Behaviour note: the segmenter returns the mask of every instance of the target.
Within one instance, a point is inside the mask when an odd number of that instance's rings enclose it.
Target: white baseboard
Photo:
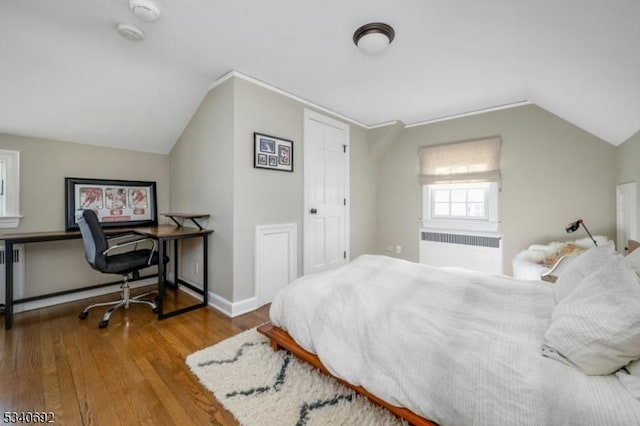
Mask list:
[[[112,293],[118,291],[120,284],[113,284],[115,285],[73,293],[18,304],[13,306],[14,313],[18,313],[65,303]],[[157,282],[157,278],[153,277],[129,283],[132,289],[134,289],[153,284]]]
[[[255,310],[260,307],[258,304],[258,299],[254,297],[237,302],[231,302],[225,298],[216,294],[209,290],[208,301],[209,299],[208,305],[227,316],[233,318]],[[200,294],[196,293],[185,286],[181,286],[180,290],[188,294],[197,299],[201,300],[202,296]],[[194,286],[201,287],[201,284],[197,284],[184,278],[180,279]]]
[[[256,296],[254,297],[237,302],[231,302],[224,298],[212,292],[209,292],[209,305],[213,308],[230,317],[236,317],[255,310],[259,307]]]

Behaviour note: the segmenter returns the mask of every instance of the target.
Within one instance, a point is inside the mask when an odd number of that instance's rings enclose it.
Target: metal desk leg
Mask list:
[[[162,320],[163,316],[164,288],[166,270],[164,261],[165,251],[166,245],[164,240],[159,240],[158,247],[159,262],[158,263],[158,299],[157,303],[158,311],[158,320]]]
[[[13,318],[13,242],[9,240],[5,240],[5,299],[6,297],[5,306],[5,329],[9,330],[12,326]]]
[[[174,280],[173,279],[174,286],[177,291],[178,287],[179,281],[178,250],[178,239],[175,239],[174,242],[173,246],[173,250]]]
[[[203,302],[204,306],[208,305],[208,258],[209,260],[208,253],[208,235],[203,235],[203,294]]]

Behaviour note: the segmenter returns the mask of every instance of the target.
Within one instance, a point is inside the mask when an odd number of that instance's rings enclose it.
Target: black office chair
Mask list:
[[[155,301],[142,298],[158,292],[150,292],[134,297],[130,296],[129,277],[139,278],[139,270],[158,263],[159,257],[156,250],[157,242],[150,238],[131,239],[135,234],[131,233],[110,238],[105,236],[96,214],[93,210],[76,210],[75,217],[81,232],[84,245],[86,260],[92,268],[103,273],[119,274],[123,276],[121,299],[117,301],[93,304],[84,309],[79,315],[79,319],[86,319],[90,309],[101,306],[112,306],[104,315],[98,327],[103,328],[107,327],[110,316],[116,310],[123,307],[127,309],[131,303],[138,304],[145,304],[151,307],[155,313],[158,309]],[[127,236],[128,240],[118,244],[109,245],[109,241]],[[143,244],[147,245],[150,241],[152,248],[138,249],[138,245]],[[120,249],[133,245],[133,250],[124,252]]]

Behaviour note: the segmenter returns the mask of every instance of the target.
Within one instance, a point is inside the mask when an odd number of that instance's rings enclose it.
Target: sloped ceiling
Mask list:
[[[162,15],[156,23],[143,23],[130,12],[127,0],[7,0],[0,2],[0,132],[168,154],[213,82],[233,69],[336,112],[366,126],[397,120],[410,124],[522,101],[532,102],[612,144],[619,145],[640,129],[640,3],[636,0],[541,0],[525,2],[509,0],[401,0],[302,1],[298,0],[156,0]],[[351,43],[354,29],[372,20],[386,22],[396,29],[396,39],[385,53],[376,57],[363,54]],[[135,23],[147,33],[144,42],[132,42],[120,37],[115,29],[118,22]]]

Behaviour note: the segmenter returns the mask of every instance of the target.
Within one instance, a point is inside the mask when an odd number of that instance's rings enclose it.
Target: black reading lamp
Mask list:
[[[593,237],[584,223],[582,219],[578,219],[577,221],[569,223],[565,229],[567,233],[572,233],[579,229],[579,228],[581,224],[593,242],[596,247],[597,247],[597,243]]]

